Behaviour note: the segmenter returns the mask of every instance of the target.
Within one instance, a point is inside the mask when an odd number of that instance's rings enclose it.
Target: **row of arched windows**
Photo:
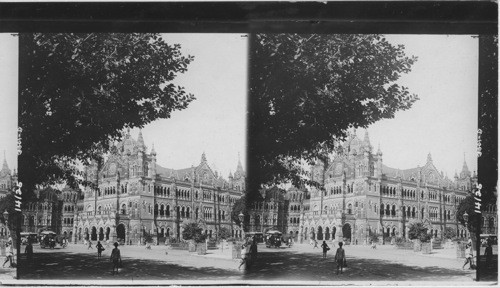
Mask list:
[[[300,220],[299,217],[291,217],[290,220],[290,224],[299,224]]]
[[[63,218],[63,221],[64,225],[73,225],[74,221],[74,218]]]
[[[75,208],[74,205],[64,205],[63,207],[63,211],[66,212],[74,212]]]
[[[300,210],[300,206],[298,205],[291,205],[290,207],[290,211],[295,212],[299,212]]]
[[[303,196],[302,193],[292,193],[290,197],[290,200],[293,201],[301,201]]]

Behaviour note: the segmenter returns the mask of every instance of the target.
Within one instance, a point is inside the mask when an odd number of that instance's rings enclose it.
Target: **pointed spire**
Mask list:
[[[154,141],[152,144],[151,155],[152,155],[156,156],[156,152],[154,148]]]
[[[11,173],[11,172],[8,166],[6,159],[5,150],[4,151],[4,155],[3,159],[4,157],[2,168],[0,172],[0,175],[10,175]]]
[[[471,175],[471,174],[468,168],[468,166],[465,160],[465,152],[464,155],[464,160],[462,170],[460,174],[460,178],[464,178],[472,176]]]
[[[139,144],[139,148],[142,148],[143,151],[145,147],[143,136],[142,134],[142,130],[141,128],[138,135],[138,139],[137,141]]]
[[[201,163],[206,163],[207,161],[206,157],[205,152],[203,152],[201,158]]]
[[[229,179],[233,178],[232,172],[230,170],[228,178],[231,178]]]
[[[427,158],[427,163],[432,163],[432,159],[431,154],[429,151]]]

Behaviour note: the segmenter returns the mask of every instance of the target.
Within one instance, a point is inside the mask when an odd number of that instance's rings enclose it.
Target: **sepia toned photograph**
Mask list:
[[[473,286],[498,284],[497,141],[498,35],[471,31],[453,33],[380,29],[339,29],[330,29],[335,22],[302,23],[288,22],[292,28],[257,20],[266,15],[259,7],[240,6],[253,21],[234,22],[239,16],[218,24],[219,14],[189,22],[160,5],[154,13],[171,19],[158,27],[137,23],[134,30],[120,22],[108,29],[44,29],[0,33],[0,153],[0,284],[11,285],[236,286]]]

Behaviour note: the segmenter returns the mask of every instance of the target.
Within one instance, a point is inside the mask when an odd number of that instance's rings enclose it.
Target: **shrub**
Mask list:
[[[425,243],[430,242],[430,241],[432,237],[430,234],[421,234],[418,239],[423,243]]]
[[[443,235],[445,239],[452,239],[456,237],[457,235],[456,230],[451,227],[446,227],[445,231],[444,231]]]
[[[203,232],[203,230],[199,225],[199,224],[195,222],[188,222],[183,225],[182,239],[187,240],[193,240],[197,243],[205,242],[206,236]]]

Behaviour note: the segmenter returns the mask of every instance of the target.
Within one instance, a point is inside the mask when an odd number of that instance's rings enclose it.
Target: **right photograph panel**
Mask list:
[[[474,213],[474,193],[477,184],[478,90],[479,37],[474,35],[390,35],[368,34],[252,34],[250,38],[248,169],[249,180],[245,209],[241,211],[245,233],[255,242],[260,243],[258,256],[247,264],[246,279],[286,281],[470,281],[475,263],[470,261],[476,242],[481,241],[481,254],[497,254],[496,241],[497,227],[496,200],[490,201],[481,214]],[[486,256],[482,272],[496,278],[496,262]],[[481,238],[476,238],[476,221],[481,221]]]

